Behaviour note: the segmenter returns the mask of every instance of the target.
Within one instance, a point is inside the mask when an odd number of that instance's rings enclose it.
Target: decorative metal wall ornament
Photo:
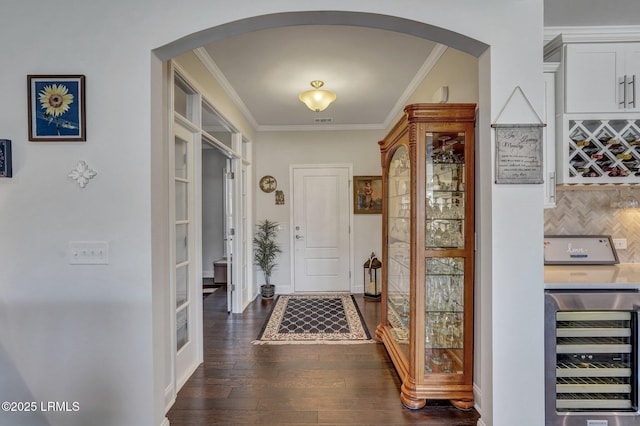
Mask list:
[[[75,180],[81,188],[85,188],[91,179],[97,175],[97,172],[90,168],[89,167],[86,162],[81,160],[77,164],[74,170],[71,171],[68,175],[71,179]]]

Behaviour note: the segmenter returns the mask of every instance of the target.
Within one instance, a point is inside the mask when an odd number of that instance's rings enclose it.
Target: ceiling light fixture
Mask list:
[[[325,109],[336,99],[336,95],[332,92],[325,90],[319,90],[324,84],[324,82],[319,80],[315,80],[310,83],[314,90],[311,90],[300,93],[299,97],[300,101],[306,104],[308,108],[315,112],[319,112]]]

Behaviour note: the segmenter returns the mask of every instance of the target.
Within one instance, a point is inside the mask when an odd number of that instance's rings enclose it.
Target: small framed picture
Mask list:
[[[12,177],[12,161],[11,144],[11,140],[4,139],[0,139],[0,177]]]
[[[354,176],[353,184],[354,198],[354,214],[382,214],[382,176]]]
[[[29,141],[86,141],[85,104],[85,75],[28,75],[28,103]]]

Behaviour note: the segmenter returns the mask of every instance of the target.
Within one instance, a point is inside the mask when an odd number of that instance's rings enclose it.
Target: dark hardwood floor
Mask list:
[[[226,314],[226,292],[222,288],[204,299],[204,362],[183,387],[168,415],[171,426],[184,426],[218,424],[302,425],[313,424],[336,425],[446,425],[468,426],[476,425],[479,415],[475,410],[461,411],[443,402],[430,402],[425,408],[413,411],[403,407],[399,399],[400,381],[382,344],[328,345],[252,345],[274,302],[258,298],[241,314]],[[365,301],[361,296],[355,296],[372,336],[379,321],[380,302]]]

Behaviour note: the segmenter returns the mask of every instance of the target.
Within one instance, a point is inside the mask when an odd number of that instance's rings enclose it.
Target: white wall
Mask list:
[[[278,260],[278,266],[272,275],[271,281],[277,285],[276,292],[283,293],[293,291],[291,284],[290,216],[291,198],[290,166],[297,164],[353,164],[353,175],[381,175],[380,157],[377,143],[385,134],[381,131],[310,131],[306,132],[260,132],[254,145],[255,175],[258,180],[265,175],[273,175],[278,183],[278,189],[284,190],[285,198],[285,205],[276,205],[274,193],[264,193],[256,185],[255,202],[255,215],[256,223],[264,219],[275,220],[285,228],[278,235],[283,247],[283,253]],[[381,256],[381,215],[354,215],[354,227],[353,231],[355,267],[353,271],[355,291],[363,292],[363,281],[361,275],[361,267],[372,251]],[[256,273],[258,284],[263,284],[262,273]]]
[[[498,426],[523,425],[522,408],[527,407],[529,425],[543,425],[542,288],[542,187],[538,185],[493,185],[492,133],[490,125],[514,88],[520,85],[538,111],[543,111],[542,47],[542,0],[443,1],[327,0],[257,2],[244,0],[234,2],[186,0],[177,3],[161,0],[91,2],[31,0],[4,4],[0,23],[0,53],[3,69],[0,127],[3,137],[14,141],[14,178],[0,181],[0,340],[5,352],[0,369],[16,373],[0,387],[0,400],[15,400],[14,384],[38,400],[80,401],[79,413],[44,413],[50,423],[62,425],[159,425],[164,417],[164,339],[166,275],[161,266],[166,258],[167,235],[161,224],[166,215],[163,187],[165,157],[160,146],[167,119],[161,110],[162,68],[151,50],[182,39],[159,53],[163,59],[191,49],[214,37],[253,29],[262,22],[275,26],[280,16],[244,21],[237,26],[217,27],[241,19],[282,12],[330,10],[338,13],[316,15],[315,23],[340,17],[340,11],[374,13],[358,17],[354,22],[428,34],[432,39],[476,53],[483,43],[492,48],[482,54],[479,70],[481,81],[479,133],[483,154],[479,157],[481,210],[481,288],[483,300],[482,339],[478,353],[483,366],[481,394],[484,423]],[[27,141],[26,112],[26,74],[83,74],[87,76],[87,143],[32,143]],[[68,266],[66,258],[67,242],[76,240],[105,240],[111,245],[109,266]],[[78,160],[85,160],[99,175],[83,190],[66,177]],[[525,111],[516,111],[508,118],[522,123],[530,119]],[[280,22],[296,21],[296,15],[289,15]],[[403,23],[382,15],[408,19]]]

